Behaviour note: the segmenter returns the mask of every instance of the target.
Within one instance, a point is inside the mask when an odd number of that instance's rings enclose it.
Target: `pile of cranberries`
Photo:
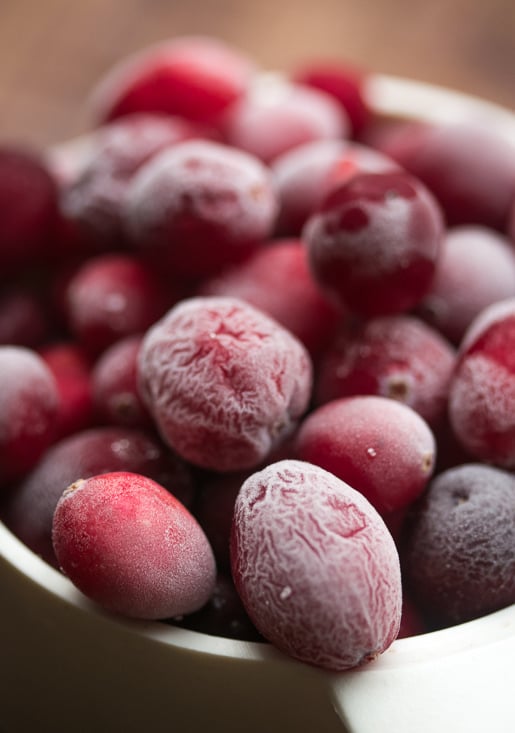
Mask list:
[[[294,658],[331,670],[350,669],[382,653],[396,638],[457,624],[515,603],[515,147],[468,121],[451,125],[380,118],[367,104],[365,75],[338,64],[309,63],[285,76],[262,72],[249,57],[215,39],[188,36],[149,48],[110,71],[91,97],[92,130],[80,140],[45,153],[5,144],[0,149],[0,516],[13,533],[102,607],[129,617],[167,621],[211,634],[270,642]]]

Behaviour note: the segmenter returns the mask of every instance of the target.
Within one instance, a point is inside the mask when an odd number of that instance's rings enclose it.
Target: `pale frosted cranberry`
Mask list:
[[[59,408],[59,395],[54,377],[42,359],[33,351],[25,347],[4,345],[0,347],[0,474],[0,486],[19,479],[30,470],[53,440],[55,423]]]
[[[466,451],[476,458],[506,468],[515,468],[515,297],[494,304],[483,310],[473,321],[466,332],[460,347],[457,366],[450,386],[449,403],[449,417],[455,435]]]
[[[444,231],[441,212],[434,198],[422,183],[403,172],[388,173],[365,173],[355,176],[347,183],[332,190],[318,211],[309,218],[303,230],[303,237],[307,243],[310,265],[317,281],[346,307],[365,317],[398,313],[409,310],[423,298],[431,285]]]
[[[127,194],[124,210],[124,218],[126,230],[136,250],[149,257],[173,276],[201,277],[217,271],[222,267],[241,260],[247,256],[265,239],[271,235],[277,211],[277,200],[272,186],[270,172],[254,157],[244,152],[210,141],[191,141],[182,143],[160,153],[140,169],[132,181]]]
[[[161,317],[174,299],[174,293],[167,293],[162,282],[153,271],[136,257],[126,254],[105,254],[90,259],[83,263],[69,279],[66,286],[65,295],[66,316],[71,331],[83,346],[93,353],[98,353],[123,337],[142,333]]]
[[[345,322],[334,340],[320,360],[315,395],[317,403],[321,404],[342,397],[363,394],[373,394],[398,400],[411,407],[433,426],[441,422],[446,412],[449,386],[456,359],[455,349],[437,330],[427,325],[421,319],[408,315],[375,317],[364,323]]]
[[[57,185],[43,159],[34,152],[18,148],[12,148],[4,145],[0,149],[0,268],[2,273],[15,272],[32,264],[34,258],[42,258],[48,239],[52,236],[57,214]]]
[[[138,169],[160,151],[174,144],[201,135],[198,128],[182,118],[156,114],[134,114],[116,121],[100,129],[88,161],[77,178],[69,186],[64,186],[61,196],[61,209],[70,226],[75,225],[84,242],[84,247],[94,253],[124,246],[124,235],[121,223],[121,209],[129,182]]]
[[[460,623],[499,609],[515,602],[515,480],[511,473],[489,466],[472,463],[453,468],[437,476],[431,483],[421,502],[411,513],[405,545],[402,551],[403,566],[408,589],[430,623],[437,626]]]
[[[334,400],[310,413],[301,424],[297,437],[297,455],[300,459],[316,464],[331,472],[363,494],[381,514],[391,513],[409,505],[422,493],[433,473],[436,451],[434,435],[427,424],[415,411],[403,404],[387,398],[367,395]]]
[[[453,124],[439,124],[413,123],[399,125],[380,143],[380,149],[393,158],[404,168],[422,181],[433,192],[443,209],[448,225],[476,224],[506,232],[510,209],[515,196],[515,147],[486,126],[480,126],[469,123]]]
[[[327,298],[312,276],[308,266],[305,248],[300,240],[274,240],[261,248],[242,263],[226,270],[217,277],[209,279],[202,284],[198,292],[202,295],[231,296],[242,299],[270,315],[299,339],[313,356],[317,355],[329,341],[343,317],[342,309]]]
[[[55,432],[55,439],[59,439],[90,427],[95,420],[91,380],[91,362],[87,355],[81,347],[72,342],[56,342],[40,348],[39,353],[41,357],[47,365],[54,376],[60,397],[59,411],[56,419]]]
[[[308,353],[298,340],[275,321],[243,301],[227,297],[197,297],[180,302],[159,322],[147,332],[141,347],[139,365],[140,391],[165,441],[185,459],[200,466],[221,471],[238,470],[257,466],[294,426],[306,409],[311,395],[312,367]]]
[[[351,126],[352,135],[356,136],[364,129],[372,116],[372,113],[366,100],[363,88],[366,81],[367,74],[362,70],[347,63],[326,60],[307,62],[293,72],[293,78],[297,83],[301,83],[328,93],[340,103],[348,116]]]
[[[143,337],[139,335],[127,337],[116,342],[105,350],[94,365],[91,376],[92,393],[97,415],[107,423],[129,427],[149,428],[152,424],[151,418],[138,390],[137,365],[141,342]]]
[[[374,658],[388,647],[397,636],[401,614],[401,584],[398,554],[391,536],[379,515],[363,496],[331,473],[308,463],[289,460],[272,464],[249,477],[242,487],[236,501],[231,544],[232,572],[236,587],[249,616],[262,635],[284,652],[304,662],[333,670],[345,670]]]
[[[347,115],[334,98],[322,91],[270,76],[263,76],[229,109],[225,118],[223,130],[226,139],[229,144],[248,152],[265,162],[270,163],[278,156],[302,144],[317,140],[345,138],[349,131],[349,123]]]
[[[150,434],[139,430],[117,427],[96,427],[76,433],[57,442],[46,451],[39,462],[18,486],[9,498],[6,508],[6,521],[16,535],[30,548],[51,564],[56,565],[51,539],[52,519],[58,500],[67,486],[77,480],[108,472],[119,471],[129,471],[145,475],[163,485],[188,507],[192,503],[194,491],[193,477],[188,467]]]
[[[470,323],[482,310],[496,301],[515,296],[515,253],[508,239],[495,231],[483,227],[473,226],[461,226],[448,230],[437,264],[434,278],[430,290],[417,308],[418,313],[455,343],[459,343]]]
[[[52,537],[55,553],[62,570],[83,593],[107,609],[127,616],[148,619],[161,619],[194,612],[206,603],[213,591],[216,577],[215,561],[208,541],[197,522],[186,508],[164,488],[147,477],[127,472],[115,472],[77,481],[66,490],[58,502],[53,519]]]
[[[280,203],[277,229],[281,234],[298,235],[309,216],[315,212],[333,187],[343,184],[359,173],[366,172],[382,172],[395,170],[399,167],[393,160],[371,148],[352,141],[337,139],[318,140],[300,145],[278,156],[271,164],[271,168]]]
[[[93,92],[93,111],[97,119],[105,121],[136,112],[161,112],[203,122],[215,122],[229,105],[235,102],[245,91],[254,73],[254,66],[245,55],[228,44],[207,36],[185,36],[149,46],[138,53],[127,57],[108,71]]]

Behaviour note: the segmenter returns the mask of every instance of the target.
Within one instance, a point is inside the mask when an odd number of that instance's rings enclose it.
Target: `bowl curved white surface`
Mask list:
[[[102,612],[77,591],[69,581],[35,555],[0,522],[0,733],[136,732],[213,733],[281,733],[287,729],[300,733],[511,733],[515,730],[515,605],[460,626],[396,641],[379,659],[357,670],[334,675],[291,660],[269,646],[209,636],[159,623],[129,621]],[[515,144],[515,115],[499,106],[452,91],[392,77],[374,76],[366,90],[373,109],[388,115],[443,121],[471,120],[485,125]]]

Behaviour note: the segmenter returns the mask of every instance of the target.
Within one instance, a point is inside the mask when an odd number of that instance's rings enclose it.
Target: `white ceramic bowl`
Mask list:
[[[515,606],[459,626],[397,641],[379,659],[355,671],[334,675],[291,660],[268,645],[213,637],[159,623],[122,620],[99,610],[75,589],[68,580],[37,557],[0,523],[0,732],[5,733],[208,733],[283,733],[287,730],[299,733],[515,733]],[[515,143],[515,115],[499,107],[455,92],[403,80],[378,76],[371,79],[367,91],[372,107],[385,114],[436,120],[475,120]]]

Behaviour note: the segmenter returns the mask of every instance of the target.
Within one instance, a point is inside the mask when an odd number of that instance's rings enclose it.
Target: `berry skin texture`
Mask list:
[[[83,593],[108,610],[131,617],[147,619],[161,619],[191,613],[201,608],[213,593],[216,577],[216,566],[209,543],[197,522],[185,507],[163,487],[144,476],[125,472],[115,472],[77,481],[66,490],[58,502],[54,516],[52,534],[54,549],[62,570]]]
[[[340,671],[354,667],[374,658],[388,647],[397,636],[401,614],[401,580],[398,554],[392,537],[378,514],[361,494],[325,470],[302,461],[286,460],[271,465],[249,477],[242,487],[236,500],[231,539],[231,559],[234,582],[249,616],[261,634],[281,650],[301,661],[331,670]]]
[[[312,388],[312,365],[308,353],[299,341],[284,328],[260,311],[238,299],[219,297],[199,297],[184,300],[176,306],[146,334],[141,346],[138,369],[140,394],[147,405],[164,440],[183,458],[199,466],[219,471],[232,471],[256,467],[280,441],[294,429],[297,422],[307,408]]]
[[[458,353],[458,362],[451,382],[449,396],[449,419],[455,436],[467,452],[476,459],[508,469],[515,469],[515,297],[488,306],[474,320],[465,334]]]
[[[383,516],[409,505],[422,493],[433,472],[436,450],[434,436],[426,422],[414,411],[404,404],[387,398],[374,396],[359,396],[332,401],[314,411],[303,421],[297,435],[296,448],[298,458],[320,466],[351,485],[368,499]]]
[[[515,477],[506,471],[482,464],[469,463],[443,472],[432,481],[422,500],[411,513],[405,540],[401,553],[403,568],[410,592],[421,610],[434,626],[451,625],[464,622],[515,603]]]
[[[135,250],[151,260],[173,277],[199,278],[219,271],[222,267],[244,259],[264,240],[271,236],[277,212],[277,201],[269,170],[256,158],[242,151],[211,141],[199,140],[180,143],[158,154],[140,168],[128,187],[123,214],[125,230]]]
[[[25,347],[5,345],[0,348],[0,486],[19,479],[33,467],[54,438],[54,426],[58,414],[60,399],[56,382],[50,370],[41,358],[32,350]]]
[[[346,184],[331,191],[318,211],[309,218],[303,230],[303,237],[306,241],[311,269],[318,282],[348,309],[364,317],[400,313],[409,310],[423,298],[431,285],[444,231],[442,214],[436,201],[423,184],[404,172],[394,173],[365,173],[354,177]]]

